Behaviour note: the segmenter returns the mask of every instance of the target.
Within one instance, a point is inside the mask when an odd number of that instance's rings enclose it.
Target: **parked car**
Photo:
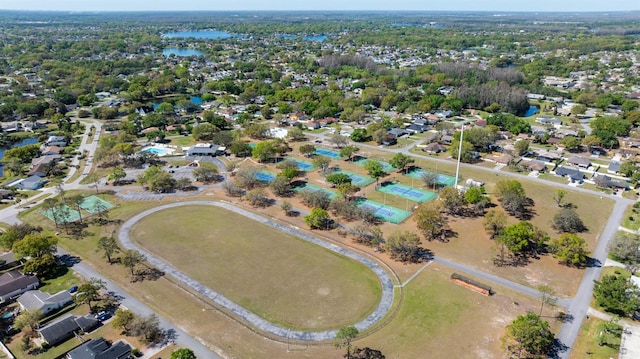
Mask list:
[[[106,311],[101,311],[95,316],[95,320],[96,319],[100,321],[104,321],[110,318],[111,317],[111,313]]]
[[[78,286],[76,285],[74,286],[73,286],[70,288],[69,288],[68,292],[72,294],[77,292],[78,288]]]

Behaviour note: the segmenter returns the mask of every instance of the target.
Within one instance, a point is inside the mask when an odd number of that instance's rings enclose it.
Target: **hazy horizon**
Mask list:
[[[0,10],[62,11],[77,12],[190,11],[455,11],[526,12],[609,12],[632,11],[640,10],[640,3],[627,0],[593,1],[568,0],[560,1],[540,0],[523,3],[519,1],[509,0],[452,0],[445,2],[435,2],[408,0],[385,1],[379,0],[354,0],[347,2],[343,0],[327,0],[320,2],[304,2],[285,0],[260,1],[256,0],[238,0],[231,2],[219,3],[203,0],[187,0],[179,2],[172,0],[138,1],[124,0],[112,0],[108,2],[96,2],[84,0],[10,0],[0,5]]]

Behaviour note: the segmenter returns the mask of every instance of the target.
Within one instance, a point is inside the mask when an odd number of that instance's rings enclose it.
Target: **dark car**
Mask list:
[[[74,286],[73,286],[70,288],[69,288],[68,292],[72,294],[76,292],[77,292],[78,288],[78,286],[76,285]]]

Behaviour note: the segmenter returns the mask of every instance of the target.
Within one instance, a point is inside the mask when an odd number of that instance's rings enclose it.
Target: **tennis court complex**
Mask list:
[[[92,214],[95,214],[115,207],[110,203],[94,195],[92,196],[86,197],[80,205],[80,208]]]
[[[275,179],[276,175],[276,174],[271,172],[265,171],[258,171],[256,174],[257,181],[258,180],[262,182],[269,183],[273,181]]]
[[[306,184],[293,188],[294,192],[299,192],[307,190],[310,191],[322,191],[328,194],[330,199],[335,199],[338,195],[336,192],[329,189],[324,188],[311,184],[306,183]]]
[[[384,171],[390,173],[394,171],[395,169],[392,165],[386,162],[382,161],[378,161],[383,167]],[[366,162],[369,159],[362,157],[358,160],[353,162],[354,163],[357,165],[362,166],[364,166]]]
[[[342,173],[347,175],[351,178],[352,184],[359,187],[363,187],[375,181],[374,180],[374,179],[370,177],[362,175],[347,171],[338,171],[334,173]]]
[[[328,157],[332,159],[340,159],[341,157],[339,153],[339,152],[334,151],[322,148],[318,148],[314,153],[317,155],[320,155]]]
[[[455,177],[442,174],[437,174],[437,178],[436,180],[438,184],[446,186],[453,186],[455,183]],[[407,176],[412,177],[418,179],[422,179],[422,177],[424,173],[428,173],[433,174],[433,172],[427,170],[419,169],[414,169],[406,174]]]
[[[306,172],[311,171],[314,169],[314,165],[311,163],[300,159],[294,158],[289,158],[286,160],[290,161],[295,162],[297,166],[300,171],[304,171]]]
[[[366,199],[358,200],[358,206],[361,208],[369,209],[373,211],[374,215],[384,221],[396,224],[400,223],[410,216],[412,213],[408,211],[403,210],[393,207],[377,202]]]
[[[81,214],[77,211],[66,205],[62,205],[45,211],[41,211],[41,213],[51,220],[57,223],[71,223],[77,221],[81,218]]]
[[[378,191],[409,199],[416,202],[421,203],[429,201],[437,197],[437,194],[432,192],[408,186],[401,184],[387,184],[377,188]]]

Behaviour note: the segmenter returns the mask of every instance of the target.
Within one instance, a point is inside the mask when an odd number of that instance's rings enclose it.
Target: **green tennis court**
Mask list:
[[[335,199],[338,195],[336,192],[329,189],[324,188],[311,184],[306,183],[306,184],[296,187],[293,190],[295,193],[307,190],[312,191],[322,191],[328,194],[330,199]]]
[[[58,223],[71,223],[76,221],[81,218],[81,214],[77,211],[66,205],[62,205],[57,207],[44,211],[39,212],[41,213],[51,220]]]
[[[377,202],[366,199],[362,199],[358,201],[358,207],[365,209],[369,209],[373,212],[375,216],[387,222],[398,224],[402,222],[412,214],[411,212],[403,210],[393,207]]]
[[[442,174],[435,174],[437,175],[436,180],[440,185],[449,186],[453,186],[455,183],[455,177]],[[414,169],[406,174],[406,176],[412,177],[418,179],[422,179],[423,174],[425,173],[434,174],[433,172],[427,170],[419,169]]]
[[[83,202],[80,204],[80,208],[92,214],[95,214],[115,207],[110,203],[94,195],[85,198]]]
[[[429,201],[437,197],[437,194],[432,192],[408,186],[401,184],[387,184],[377,188],[376,190],[382,192],[409,199],[416,202],[421,203]]]

